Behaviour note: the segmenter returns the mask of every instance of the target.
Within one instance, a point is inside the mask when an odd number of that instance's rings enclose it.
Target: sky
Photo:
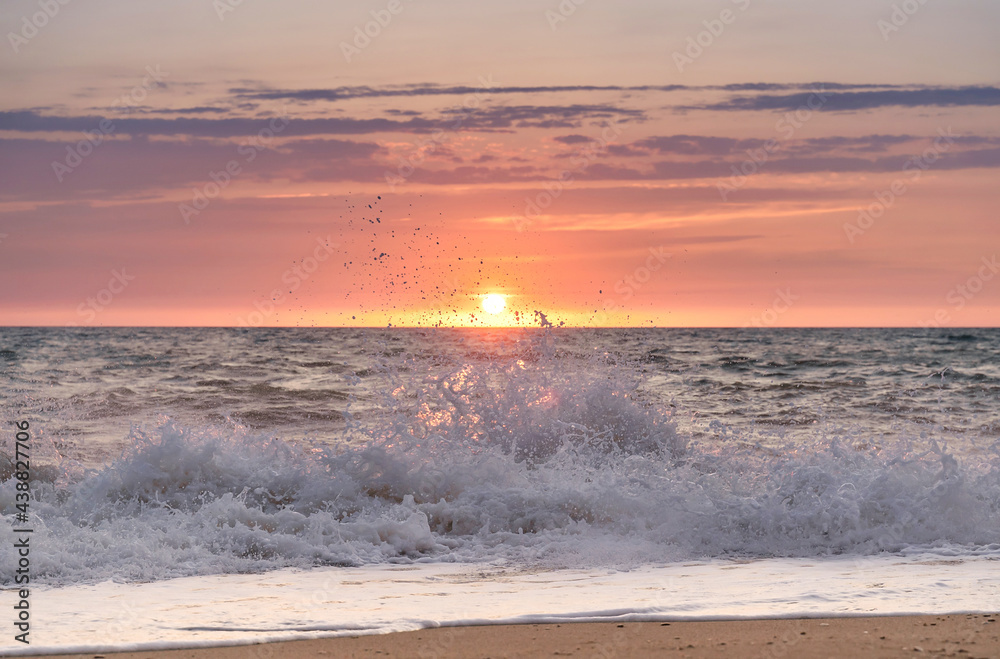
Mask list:
[[[0,325],[335,326],[523,325],[618,326],[997,326],[1000,322],[1000,185],[1000,4],[989,0],[709,0],[511,0],[500,4],[434,0],[371,0],[333,3],[316,0],[5,0],[0,13]],[[482,304],[488,295],[503,295],[505,309],[489,314]]]

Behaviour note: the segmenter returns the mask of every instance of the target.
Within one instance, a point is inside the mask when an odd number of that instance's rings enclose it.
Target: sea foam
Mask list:
[[[280,568],[426,562],[487,562],[556,568],[626,567],[666,561],[726,557],[802,557],[928,550],[972,555],[1000,545],[1000,460],[996,446],[957,454],[928,437],[877,441],[861,432],[847,436],[819,423],[808,441],[759,443],[724,432],[692,439],[679,432],[669,406],[642,390],[642,370],[600,358],[573,361],[542,344],[512,355],[467,355],[461,361],[391,354],[376,364],[380,386],[358,384],[356,414],[348,413],[341,440],[325,447],[310,447],[233,423],[191,427],[168,421],[156,427],[133,428],[119,457],[99,469],[65,463],[58,478],[33,482],[32,580],[53,584],[255,572]],[[0,511],[15,512],[14,480],[0,484]],[[10,551],[0,555],[0,580],[12,583],[15,567]],[[0,543],[13,541],[11,529],[2,527]]]

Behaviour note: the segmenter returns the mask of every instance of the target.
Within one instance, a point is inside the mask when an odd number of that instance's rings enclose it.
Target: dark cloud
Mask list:
[[[627,144],[609,144],[605,147],[608,155],[628,157],[647,156],[653,154],[709,155],[726,155],[743,150],[762,146],[767,140],[755,139],[739,139],[723,137],[683,135],[655,136],[643,139]],[[553,138],[557,142],[569,145],[592,143],[600,143],[595,138],[577,134],[572,134]],[[574,154],[562,154],[555,157],[572,157]]]
[[[942,153],[935,162],[924,163],[925,167],[912,162],[914,155],[889,156],[872,159],[846,156],[796,157],[776,158],[768,161],[758,168],[764,173],[794,174],[817,173],[898,173],[905,176],[913,169],[952,170],[1000,167],[1000,148]],[[732,167],[740,163],[731,161],[718,162],[703,161],[694,163],[674,162],[661,162],[654,165],[655,175],[651,178],[693,178],[723,176],[727,177],[732,174]]]
[[[893,106],[916,107],[995,106],[1000,104],[1000,88],[976,86],[954,88],[882,89],[874,91],[844,91],[830,92],[831,87],[824,88],[817,86],[815,91],[783,95],[763,95],[738,97],[722,102],[682,107],[687,110],[746,111],[790,111],[802,108],[810,108],[821,111],[858,111]]]
[[[219,114],[224,114],[229,112],[232,110],[226,108],[207,106],[198,106],[194,107],[173,109],[149,109],[149,111],[162,114],[200,114],[204,113]]]
[[[534,183],[547,178],[544,172],[533,166],[496,167],[474,166],[464,165],[449,170],[437,169],[417,169],[407,180],[411,182],[438,185],[465,184],[485,184],[521,182],[528,183]]]
[[[625,144],[607,145],[607,153],[614,156],[637,157],[653,155],[712,156],[745,156],[747,151],[765,147],[769,141],[764,139],[738,139],[726,137],[689,135],[653,136]],[[790,141],[777,141],[777,149],[782,155],[815,156],[839,153],[873,154],[886,152],[896,146],[930,141],[936,136],[871,134],[866,136],[832,136]],[[970,146],[1000,144],[1000,138],[980,136],[954,136],[953,140],[957,145]],[[571,144],[592,140],[583,136],[569,135],[553,139],[557,141]]]
[[[268,128],[273,117],[247,118],[130,118],[111,118],[115,134],[140,135],[182,135],[221,138],[253,136]],[[330,134],[359,134],[379,132],[426,132],[445,127],[453,122],[415,118],[404,121],[385,119],[313,118],[291,118],[281,132],[282,137]],[[42,115],[32,111],[0,112],[0,130],[28,132],[54,132],[61,131],[78,132],[95,130],[105,118],[98,116],[60,116]]]
[[[382,179],[385,167],[375,162],[383,150],[378,144],[334,139],[311,139],[286,142],[276,148],[259,148],[200,139],[178,141],[130,139],[119,139],[108,141],[94,148],[68,172],[61,170],[61,182],[52,163],[66,164],[69,150],[75,148],[75,144],[34,139],[0,139],[0,197],[8,199],[68,199],[97,194],[104,198],[129,198],[156,189],[174,189],[207,182],[211,172],[222,172],[232,160],[240,165],[239,179],[261,179],[372,181]]]
[[[685,135],[674,135],[672,136],[656,136],[634,142],[632,146],[651,152],[663,154],[668,153],[690,155],[726,155],[742,149],[755,148],[764,144],[766,140],[752,139],[739,139],[720,137]]]
[[[444,117],[429,118],[417,116],[402,120],[382,118],[300,118],[290,115],[287,124],[279,130],[282,137],[325,135],[352,135],[376,133],[415,133],[424,134],[436,131],[476,130],[481,131],[505,131],[517,128],[574,128],[582,126],[586,120],[641,120],[645,118],[641,111],[602,104],[575,104],[563,106],[492,106],[469,111],[447,112]],[[227,138],[252,136],[277,127],[276,117],[258,117],[222,118],[188,117],[168,118],[146,117],[56,116],[26,110],[0,112],[0,130],[27,132],[73,132],[94,131],[104,121],[112,121],[115,135],[155,135]]]
[[[813,138],[802,140],[793,144],[790,149],[802,153],[812,153],[827,152],[833,150],[845,150],[859,152],[883,152],[896,145],[922,140],[927,138],[910,135],[867,135],[869,136],[854,137],[834,136],[819,138]]]
[[[405,126],[416,133],[432,126],[475,126],[474,130],[495,131],[519,124],[599,124],[610,119],[625,121],[643,120],[640,114],[621,116],[615,105],[592,105],[495,107],[442,122],[418,117],[404,120],[292,119],[277,141],[267,144],[252,163],[239,148],[253,141],[255,133],[269,125],[267,119],[132,117],[114,120],[117,137],[95,147],[81,164],[58,180],[52,163],[66,163],[68,150],[79,144],[79,130],[93,130],[101,121],[96,117],[54,117],[31,111],[0,113],[0,129],[24,131],[31,139],[0,139],[0,194],[5,199],[135,198],[198,185],[234,159],[245,165],[240,177],[257,181],[335,182],[383,182],[387,171],[396,171],[398,158],[373,140],[326,137],[314,131],[374,120],[381,126]],[[727,178],[748,156],[747,151],[762,148],[768,140],[685,134],[643,137],[631,143],[606,145],[604,150],[584,130],[563,133],[551,139],[568,147],[539,160],[517,152],[494,155],[471,154],[436,141],[419,147],[424,157],[407,180],[434,185],[500,183],[540,184],[551,180],[565,167],[575,180],[637,181]],[[905,162],[931,144],[935,136],[873,134],[858,136],[828,136],[780,142],[759,171],[776,174],[872,172],[901,172]],[[1000,167],[1000,137],[971,135],[953,137],[954,143],[931,167],[936,170]],[[33,139],[31,131],[78,132],[71,140]],[[583,169],[566,161],[583,153],[594,156]],[[147,135],[172,135],[179,139],[146,139]]]
[[[593,142],[595,138],[577,134],[571,134],[569,135],[553,137],[553,140],[560,143],[570,145]]]
[[[139,114],[142,115],[154,114],[175,115],[198,114],[227,114],[232,112],[233,108],[227,108],[211,106],[200,106],[170,109],[166,108],[158,108],[143,105],[145,106],[129,106],[126,108],[110,107],[106,108],[94,107],[88,109],[92,111],[100,112],[109,118]],[[39,112],[39,108],[33,108],[34,112]]]
[[[455,123],[481,130],[486,129],[496,130],[514,128],[543,128],[548,129],[581,127],[586,120],[642,121],[646,118],[642,111],[605,104],[574,104],[562,106],[542,106],[528,105],[483,107],[472,112],[458,111],[452,114],[456,117]]]
[[[648,155],[648,151],[637,149],[630,145],[624,144],[611,144],[607,146],[607,153],[612,156],[621,157],[639,157]]]
[[[732,176],[734,167],[738,167],[749,156],[737,152],[727,157],[665,160],[649,162],[639,161],[633,167],[596,161],[579,170],[569,170],[574,181],[615,181],[720,179]],[[785,155],[779,151],[758,168],[761,173],[784,174],[829,173],[898,173],[904,177],[908,171],[903,169],[915,155],[906,154],[869,158],[847,155],[808,156],[796,154]],[[410,177],[410,181],[433,184],[517,182],[541,184],[556,178],[551,169],[540,166],[511,168],[461,167],[449,170],[418,170]],[[934,162],[926,163],[928,170],[951,170],[1000,167],[1000,148],[943,152]]]
[[[687,91],[782,91],[808,89],[820,84],[827,89],[888,89],[900,87],[895,85],[823,83],[780,84],[759,82],[722,85],[693,86],[689,85],[643,85],[635,86],[601,85],[505,86],[494,86],[487,81],[479,86],[446,86],[427,83],[387,87],[345,86],[332,88],[291,90],[287,89],[256,89],[244,87],[232,88],[228,91],[236,97],[274,101],[279,100],[302,101],[340,101],[359,98],[480,95],[597,92],[664,92]]]
[[[310,101],[339,101],[358,98],[377,98],[394,97],[482,95],[527,93],[531,94],[565,92],[628,91],[676,91],[690,88],[683,85],[651,86],[604,86],[584,85],[562,86],[445,86],[429,84],[418,84],[381,88],[362,86],[349,86],[325,89],[287,90],[258,90],[246,88],[230,88],[230,93],[238,97],[272,101],[281,100]]]

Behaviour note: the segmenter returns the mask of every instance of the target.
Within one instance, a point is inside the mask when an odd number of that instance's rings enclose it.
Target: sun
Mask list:
[[[483,309],[490,314],[500,314],[506,307],[506,303],[505,296],[498,294],[489,294],[484,297],[482,304]]]

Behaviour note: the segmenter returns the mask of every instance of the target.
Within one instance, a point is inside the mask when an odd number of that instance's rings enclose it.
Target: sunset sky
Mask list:
[[[497,325],[538,323],[538,310],[553,323],[595,326],[997,326],[1000,322],[1000,3],[984,0],[705,1],[511,0],[501,3],[417,0],[347,2],[240,0],[6,0],[0,8],[5,43],[0,48],[0,325]],[[488,294],[505,295],[506,309],[489,315],[480,304]]]

